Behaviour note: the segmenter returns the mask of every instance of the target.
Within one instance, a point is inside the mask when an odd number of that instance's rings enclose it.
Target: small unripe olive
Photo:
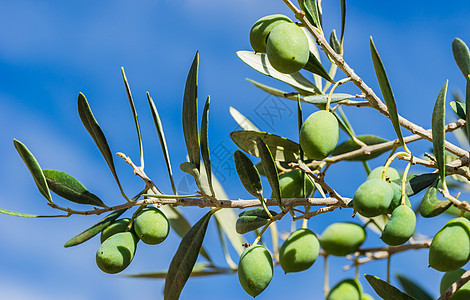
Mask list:
[[[357,212],[363,216],[368,217],[374,217],[386,213],[394,196],[393,190],[389,183],[383,180],[379,179],[369,179],[362,184],[356,191],[353,198],[353,202],[354,208]]]
[[[286,273],[303,271],[311,267],[317,258],[319,253],[319,243],[317,238],[313,231],[305,228],[301,228],[291,233],[281,246],[279,250],[279,260],[281,266]]]
[[[145,243],[151,245],[159,244],[165,240],[168,235],[169,231],[169,224],[168,220],[164,214],[157,208],[153,207],[146,207],[135,217],[133,227],[137,236]]]
[[[459,217],[450,221],[434,236],[429,249],[429,265],[436,270],[444,272],[456,270],[464,265],[469,261],[470,255],[470,221],[463,217]]]
[[[391,217],[386,224],[381,237],[382,241],[389,245],[395,246],[403,244],[408,241],[413,234],[415,229],[416,223],[416,217],[414,212],[411,208],[406,205],[399,205],[392,213]]]
[[[465,270],[460,268],[461,269],[453,270],[455,271],[446,272],[443,276],[440,283],[440,293],[442,294],[455,282],[466,272]],[[449,299],[454,300],[465,300],[470,299],[470,281],[466,283],[461,287],[461,288],[456,291],[454,295]]]
[[[327,157],[335,148],[337,144],[339,135],[339,126],[336,117],[331,113],[325,110],[320,110],[310,115],[302,125],[299,137],[300,144],[305,154],[310,158],[316,160],[321,160]]]
[[[366,236],[366,232],[360,225],[353,223],[333,223],[325,229],[321,236],[319,240],[321,247],[326,253],[337,256],[344,256],[348,254],[352,253],[358,249],[362,244],[365,240]]]
[[[383,165],[372,170],[370,174],[368,175],[367,180],[372,179],[382,179],[382,175],[384,167]],[[389,166],[387,169],[385,176],[388,177],[390,181],[393,181],[401,178],[397,170],[392,167]]]
[[[250,31],[250,43],[254,51],[264,53],[266,52],[266,44],[268,36],[274,27],[282,23],[292,22],[287,16],[280,14],[272,14],[274,15],[269,15],[259,19],[255,22]]]
[[[117,220],[104,229],[101,233],[100,239],[102,244],[108,237],[109,237],[119,232],[123,232],[126,231],[128,226],[130,222],[130,218],[125,218]],[[130,231],[133,232],[133,230]]]
[[[329,293],[326,299],[329,300],[361,300],[362,292],[362,288],[360,284],[357,280],[353,279],[347,279],[340,282],[333,287]]]
[[[307,174],[304,175],[305,189],[305,196],[302,195],[302,173],[303,173],[300,169],[296,169],[284,174],[279,177],[280,192],[282,198],[297,198],[308,197],[312,193],[313,189],[313,182]]]
[[[308,40],[303,30],[294,23],[282,23],[277,25],[273,28],[268,36],[266,47],[266,53],[269,61],[273,68],[282,73],[290,74],[300,70],[307,64],[309,57],[309,47]]]
[[[251,296],[255,297],[265,290],[272,278],[273,274],[273,265],[272,258],[267,249],[260,245],[247,247],[241,255],[238,266],[238,273],[239,281],[245,291]]]
[[[132,232],[119,232],[109,237],[101,244],[96,253],[96,262],[99,268],[105,273],[114,274],[123,271],[131,262],[134,256],[138,239]]]

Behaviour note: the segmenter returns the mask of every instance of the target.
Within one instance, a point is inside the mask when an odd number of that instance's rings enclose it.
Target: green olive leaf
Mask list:
[[[407,178],[407,181],[405,185],[405,192],[408,197],[410,197],[416,194],[432,185],[439,176],[439,174],[435,173],[423,173],[423,174],[411,176]],[[402,182],[401,183],[401,179],[399,179],[392,181],[394,182],[401,186]]]
[[[204,263],[196,263],[189,277],[200,277],[214,275],[231,274],[237,271],[230,268],[220,268],[211,266]],[[126,277],[141,278],[164,279],[167,277],[168,271],[160,271],[147,273],[137,274],[123,275]]]
[[[139,146],[140,156],[141,166],[145,165],[144,164],[143,146],[140,127],[138,119],[137,113],[133,99],[128,81],[123,67],[121,67],[121,71],[126,91],[133,116],[136,129],[137,133]]]
[[[338,145],[332,153],[331,155],[334,156],[339,155],[360,149],[362,147],[356,143],[353,139],[350,139]],[[372,159],[379,156],[384,153],[393,148],[392,146],[386,148],[366,154],[359,155],[346,160],[351,161],[364,161]],[[356,138],[367,145],[375,145],[383,143],[388,142],[388,140],[375,136],[371,135],[363,135]]]
[[[257,127],[246,117],[237,110],[234,108],[230,106],[229,109],[230,113],[232,117],[237,123],[239,126],[245,130],[258,131],[259,131],[258,127]]]
[[[330,45],[337,54],[341,54],[341,45],[337,38],[335,29],[334,31],[333,29],[330,35],[329,43]]]
[[[86,98],[83,93],[79,93],[78,100],[78,112],[81,120],[84,126],[94,141],[105,160],[113,175],[118,185],[122,195],[127,199],[127,197],[124,192],[118,177],[115,167],[112,154],[110,148],[108,144],[105,136],[93,114]]]
[[[301,9],[305,12],[305,15],[309,22],[314,26],[320,29],[321,29],[321,14],[319,6],[318,0],[298,0],[299,5]]]
[[[172,171],[167,145],[162,124],[159,115],[158,111],[152,98],[151,98],[149,93],[147,91],[147,97],[150,108],[155,125],[159,139],[162,151],[165,161],[172,188],[174,194],[177,194],[173,176]]]
[[[178,248],[170,264],[165,282],[164,293],[164,300],[177,300],[194,267],[197,258],[201,248],[210,219],[214,210],[210,210],[193,226],[191,228],[182,239]]]
[[[258,151],[260,155],[262,165],[267,178],[272,190],[272,194],[278,201],[279,206],[282,208],[280,189],[279,177],[275,163],[270,151],[268,147],[261,138],[258,138],[256,142],[257,143]]]
[[[198,78],[199,58],[199,54],[197,51],[195,57],[189,71],[186,82],[183,100],[183,131],[187,150],[189,158],[189,161],[197,168],[198,172],[200,168],[200,150],[198,128],[198,110],[197,103],[198,105],[197,96]]]
[[[433,152],[436,158],[437,165],[441,179],[445,181],[445,103],[447,91],[448,82],[447,80],[439,93],[433,110],[432,119],[432,125],[433,147]]]
[[[346,0],[340,0],[341,8],[341,35],[340,39],[341,41],[341,45],[343,45],[345,28],[346,20]]]
[[[21,142],[15,139],[14,140],[14,145],[17,151],[29,170],[33,178],[40,193],[51,203],[53,203],[53,201],[47,184],[46,179],[39,164],[36,159],[26,146]]]
[[[63,217],[67,217],[67,215],[49,215],[51,216],[45,215],[35,215],[17,212],[12,211],[0,208],[0,213],[7,215],[10,215],[20,217],[39,218],[44,218]]]
[[[234,154],[234,159],[237,173],[243,185],[248,192],[255,197],[258,198],[262,197],[262,186],[260,177],[258,172],[251,160],[242,152],[240,150],[236,150]]]
[[[390,83],[387,77],[384,66],[375,46],[372,37],[370,37],[370,47],[372,59],[375,71],[383,97],[387,107],[389,114],[390,119],[401,145],[405,148],[405,143],[402,135],[395,99],[391,88]]]
[[[290,74],[285,74],[278,71],[273,68],[269,62],[265,54],[256,53],[251,51],[238,51],[237,56],[245,63],[257,71],[263,74],[284,82],[301,91],[308,94],[321,94],[321,91],[311,82],[304,77],[301,73],[297,72]]]
[[[243,131],[235,131],[230,133],[231,138],[238,147],[244,151],[256,157],[260,157],[257,145],[257,139],[260,138],[269,148],[275,161],[296,161],[296,158],[299,154],[299,144],[287,139],[267,132],[241,130]]]
[[[382,299],[389,300],[416,300],[415,298],[409,295],[402,292],[397,288],[382,280],[376,276],[369,275],[365,275],[366,280],[367,280],[374,290]]]
[[[419,207],[419,211],[422,217],[429,218],[437,216],[441,214],[447,210],[453,203],[449,200],[441,201],[437,199],[437,186],[439,181],[437,178],[432,185],[428,189],[424,195]]]
[[[465,78],[470,74],[470,54],[468,46],[461,39],[457,38],[455,38],[452,43],[452,49],[454,57],[455,60],[458,66]]]
[[[434,298],[425,290],[422,287],[412,280],[401,274],[396,274],[395,276],[406,293],[416,298],[416,299],[425,300],[433,300]]]
[[[64,172],[55,170],[43,170],[44,175],[47,181],[47,183],[50,189],[51,190],[58,195],[70,201],[81,204],[87,204],[97,206],[106,207],[106,206],[99,197],[88,191],[78,180]]]
[[[210,100],[210,96],[208,96],[204,106],[201,124],[200,135],[201,156],[202,156],[206,172],[207,179],[210,191],[214,196],[214,191],[212,183],[212,179],[211,164],[209,147],[208,142],[209,142],[208,135],[209,110]]]
[[[248,210],[239,214],[239,216],[236,222],[236,230],[239,234],[243,234],[257,229],[267,224],[270,219],[269,215],[267,213],[264,209],[260,208]],[[278,213],[270,210],[271,215],[274,216]]]
[[[461,119],[467,120],[466,119],[466,104],[463,103],[458,101],[451,101],[449,104],[456,115]]]
[[[466,79],[466,101],[465,105],[466,111],[470,111],[470,75],[468,75]],[[467,137],[470,137],[470,114],[465,116],[467,117],[465,118],[466,122],[465,126],[467,135]]]
[[[316,74],[322,77],[328,81],[332,83],[336,83],[330,77],[328,73],[324,68],[321,63],[315,55],[311,52],[309,54],[309,58],[306,65],[302,68],[314,74]]]

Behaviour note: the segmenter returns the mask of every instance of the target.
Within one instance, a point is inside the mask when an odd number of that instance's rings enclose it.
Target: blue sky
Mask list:
[[[17,0],[3,1],[0,16],[2,27],[0,34],[0,155],[2,159],[0,208],[36,214],[54,214],[37,191],[26,168],[13,147],[13,137],[23,141],[35,155],[43,168],[65,171],[78,179],[108,204],[117,204],[123,201],[109,170],[81,123],[76,110],[78,92],[85,93],[114,153],[123,152],[138,161],[137,139],[119,68],[124,66],[132,89],[143,131],[146,171],[164,191],[171,192],[164,163],[144,94],[149,90],[159,110],[165,130],[177,181],[183,186],[185,178],[176,166],[185,160],[181,122],[181,111],[184,82],[196,50],[200,51],[199,97],[201,102],[211,94],[210,130],[210,148],[222,147],[232,152],[237,149],[228,136],[237,126],[230,116],[228,107],[233,106],[251,119],[261,128],[296,140],[295,103],[271,98],[245,81],[246,77],[288,90],[285,85],[258,74],[238,59],[234,52],[249,49],[249,31],[255,20],[268,14],[283,13],[294,18],[281,1],[263,0],[215,1],[211,0],[161,1],[66,2]],[[451,43],[456,36],[470,43],[467,20],[470,13],[470,3],[461,0],[444,7],[441,1],[420,1],[398,2],[357,1],[349,3],[345,43],[345,59],[370,86],[379,93],[370,57],[368,37],[372,35],[386,67],[401,114],[425,128],[430,128],[433,103],[445,80],[449,78],[449,91],[464,90],[464,80],[452,58]],[[30,219],[0,215],[0,295],[2,299],[128,299],[134,297],[160,300],[164,281],[130,279],[104,274],[95,266],[94,257],[100,242],[96,239],[67,250],[62,246],[68,239],[96,222],[99,218],[75,216],[65,219]],[[286,296],[319,299],[322,294],[322,260],[304,273],[286,275],[277,267],[272,283],[258,299],[276,299]],[[180,299],[248,299],[235,275],[190,279]],[[126,274],[166,269],[180,240],[172,232],[165,244],[154,246],[140,245],[136,257]],[[427,251],[421,250],[407,255],[401,254],[393,258],[394,272],[407,272],[436,295],[441,273],[427,268]],[[344,108],[357,134],[374,134],[391,140],[395,136],[389,120],[369,109]],[[344,163],[330,168],[327,179],[341,194],[351,196],[366,176],[359,163]],[[243,188],[233,170],[224,170],[220,175],[229,196],[234,199],[251,197]],[[323,1],[325,30],[328,34],[334,28],[339,29],[339,1]],[[116,157],[116,166],[128,194],[136,193],[142,184],[127,166]],[[349,210],[312,219],[308,226],[319,234],[332,221],[351,220]],[[215,228],[210,226],[205,244],[218,263],[224,264]],[[331,283],[353,276],[353,272],[340,270],[348,262],[342,258],[331,260]],[[418,219],[420,233],[433,234],[447,221],[448,216],[429,220]],[[275,119],[267,119],[259,113],[270,101],[278,101],[286,109]],[[385,261],[365,265],[361,272],[385,277]],[[430,143],[417,143],[409,147],[417,155],[430,150]],[[203,212],[193,208],[183,210],[190,220],[195,222]],[[377,244],[379,238],[369,231],[368,245]],[[340,91],[358,93],[354,86],[347,84]],[[385,156],[371,161],[372,166],[383,165]],[[314,111],[312,107],[304,106],[305,115]],[[290,227],[286,221],[280,225],[284,232]],[[415,205],[421,199],[419,195],[411,199]],[[449,110],[448,120],[453,121],[454,115]],[[67,204],[56,197],[58,203]]]

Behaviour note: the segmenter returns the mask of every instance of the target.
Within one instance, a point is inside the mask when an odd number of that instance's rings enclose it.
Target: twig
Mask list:
[[[470,280],[470,271],[468,271],[464,273],[461,278],[451,285],[438,299],[439,300],[446,300],[451,299],[451,298],[457,291],[460,288],[467,282]]]

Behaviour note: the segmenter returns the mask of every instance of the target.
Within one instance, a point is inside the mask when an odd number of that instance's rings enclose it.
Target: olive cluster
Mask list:
[[[117,220],[110,225],[101,232],[101,244],[96,253],[96,262],[98,266],[103,272],[111,274],[119,273],[129,266],[134,257],[138,241],[141,240],[146,244],[153,245],[158,244],[164,241],[168,235],[169,231],[169,223],[167,218],[158,208],[152,207],[144,207],[137,215],[131,225],[131,219],[127,218]]]

